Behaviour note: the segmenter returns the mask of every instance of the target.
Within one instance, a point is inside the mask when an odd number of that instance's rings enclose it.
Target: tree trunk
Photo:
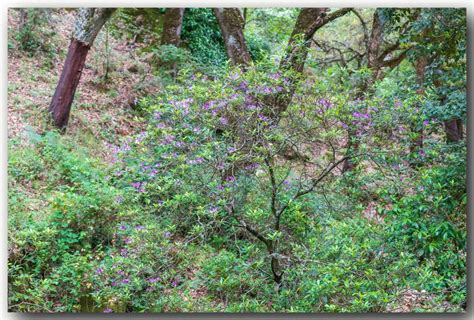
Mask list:
[[[380,61],[380,49],[383,37],[383,27],[380,18],[380,9],[376,9],[372,18],[372,26],[370,35],[367,40],[366,46],[367,58],[367,68],[372,71],[371,77],[361,83],[356,93],[356,99],[364,99],[364,95],[373,95],[373,85],[375,82],[383,77],[382,68],[382,61]],[[346,147],[346,156],[357,151],[359,147],[358,137],[356,137],[354,133],[356,130],[349,128],[348,135],[348,139]],[[348,157],[343,161],[342,173],[353,170],[357,165],[354,159]]]
[[[425,57],[421,57],[416,61],[415,66],[416,76],[416,80],[418,87],[417,91],[418,95],[423,96],[425,92],[424,88],[425,74],[425,69],[428,64],[428,59]],[[414,129],[412,130],[415,134],[415,135],[411,142],[410,148],[410,152],[412,153],[423,149],[423,143],[424,139],[423,126],[420,124],[414,125]]]
[[[163,30],[161,40],[161,45],[172,45],[176,47],[179,47],[181,43],[181,34],[184,12],[185,8],[167,8],[164,17]],[[172,62],[168,63],[161,63],[162,66],[168,66],[172,73],[173,78],[176,78],[177,72],[177,66],[176,62]]]
[[[461,119],[457,119],[457,123],[458,135],[461,140],[462,140],[464,136],[463,121]]]
[[[282,60],[279,67],[280,73],[284,74],[290,71],[293,75],[289,77],[287,90],[281,92],[271,99],[272,111],[274,117],[278,118],[281,113],[285,111],[290,103],[295,92],[299,77],[303,72],[304,66],[309,49],[311,45],[311,41],[316,31],[328,23],[344,15],[352,10],[352,8],[343,8],[329,14],[327,14],[328,8],[303,8],[300,12],[288,43],[285,56]]]
[[[77,15],[74,27],[74,32],[60,78],[53,97],[48,111],[52,114],[55,126],[62,130],[64,130],[68,123],[70,111],[76,89],[79,83],[80,79],[87,55],[98,33],[107,20],[108,20],[115,9],[107,9],[81,8]]]
[[[181,43],[181,32],[184,13],[185,8],[167,8],[164,17],[163,30],[161,38],[161,45],[173,45],[179,47]]]
[[[453,120],[446,121],[444,122],[446,137],[448,143],[454,143],[459,142],[462,138],[462,121],[461,124],[461,129],[457,124],[461,121],[458,119],[451,119]]]
[[[241,66],[244,70],[250,63],[251,59],[245,40],[243,32],[244,21],[239,9],[237,8],[214,8],[214,13],[218,21],[224,41],[226,52],[228,57],[233,65]]]

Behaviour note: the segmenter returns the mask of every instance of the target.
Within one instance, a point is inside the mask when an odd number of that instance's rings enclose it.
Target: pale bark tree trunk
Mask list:
[[[59,81],[50,105],[49,110],[52,115],[55,126],[64,130],[68,123],[70,111],[76,89],[79,83],[80,79],[87,55],[97,35],[102,27],[112,14],[115,9],[102,8],[98,9],[92,8],[80,8],[75,21],[74,30],[68,52]]]
[[[244,22],[241,12],[238,8],[214,8],[214,13],[218,21],[224,41],[226,52],[232,64],[240,66],[244,69],[251,63],[251,57],[246,44],[243,32]]]

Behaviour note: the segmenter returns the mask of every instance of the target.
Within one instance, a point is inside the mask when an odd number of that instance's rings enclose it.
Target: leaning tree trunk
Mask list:
[[[287,109],[293,97],[299,78],[303,71],[308,52],[311,45],[311,41],[316,31],[328,23],[344,15],[352,10],[352,8],[343,8],[331,13],[327,14],[328,8],[303,8],[300,12],[288,43],[285,55],[282,60],[279,67],[280,73],[284,74],[290,72],[291,74],[288,80],[288,86],[285,91],[280,92],[275,96],[270,98],[274,101],[270,102],[272,106],[272,115],[278,121],[279,115]]]
[[[70,111],[76,89],[79,83],[80,79],[87,55],[97,35],[102,27],[112,14],[115,9],[102,8],[98,9],[92,8],[80,8],[75,21],[74,30],[71,42],[69,46],[68,52],[59,81],[50,105],[49,110],[52,115],[55,126],[60,129],[64,130],[68,123]]]
[[[224,41],[224,43],[227,55],[233,65],[241,66],[243,69],[251,63],[251,57],[246,44],[243,32],[244,22],[241,12],[238,8],[214,8],[214,13],[218,21]]]

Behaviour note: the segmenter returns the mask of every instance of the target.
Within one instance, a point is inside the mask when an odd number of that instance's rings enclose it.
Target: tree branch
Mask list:
[[[346,14],[351,11],[353,11],[353,8],[341,8],[341,9],[331,12],[328,14],[322,19],[320,27],[321,27],[330,22]]]

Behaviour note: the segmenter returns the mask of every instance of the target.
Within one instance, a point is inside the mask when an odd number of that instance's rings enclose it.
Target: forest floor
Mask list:
[[[80,144],[91,144],[103,142],[116,143],[120,138],[139,132],[143,127],[143,122],[139,120],[139,115],[133,109],[141,92],[152,93],[160,87],[153,84],[153,77],[148,75],[146,71],[150,69],[150,64],[137,57],[135,50],[137,46],[115,40],[102,32],[98,37],[94,46],[90,51],[73,104],[67,131],[70,136],[75,137]],[[41,60],[38,56],[30,57],[24,53],[13,50],[8,51],[8,138],[21,137],[30,130],[39,133],[52,128],[49,122],[48,108],[58,80],[67,51],[74,18],[73,13],[58,9],[51,17],[52,26],[56,32],[51,40],[58,52],[50,57],[45,54]],[[18,15],[12,10],[8,17],[9,33],[18,29]],[[105,79],[107,59],[109,70]],[[98,147],[99,154],[105,156],[102,152],[103,148]],[[110,42],[107,49],[106,41]]]

